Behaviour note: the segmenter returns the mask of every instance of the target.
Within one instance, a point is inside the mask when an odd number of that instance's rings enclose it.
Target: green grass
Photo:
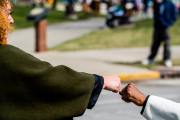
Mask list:
[[[15,21],[15,25],[14,23],[16,29],[20,29],[24,28],[31,27],[33,26],[33,22],[31,22],[26,19],[27,17],[27,16],[32,8],[29,6],[14,6],[13,11],[13,16]],[[65,18],[64,12],[60,11],[50,11],[48,14],[48,22],[49,24],[58,23],[66,21],[73,21],[71,20],[66,17]],[[84,14],[81,12],[76,15],[78,15],[78,19],[76,20],[78,20],[86,19],[94,16],[90,15]]]
[[[28,14],[31,8],[27,6],[26,7],[18,6],[14,6],[13,11],[13,15],[12,15],[14,18],[15,24],[14,22],[15,28],[19,29],[20,28],[24,28],[29,27],[33,25],[32,22],[28,22],[26,18],[26,17]]]
[[[32,8],[29,6],[15,6],[14,9],[13,15],[15,22],[15,28],[18,29],[30,27],[32,27],[34,23],[32,21],[28,21],[27,18],[27,16]],[[48,23],[50,24],[54,23],[63,22],[63,21],[68,20],[64,15],[64,13],[59,11],[50,11],[48,14]]]
[[[29,6],[15,6],[14,9],[13,16],[15,21],[15,25],[14,23],[16,29],[20,29],[23,28],[32,27],[34,23],[31,21],[29,21],[27,20],[27,16],[32,8]],[[48,15],[48,23],[50,24],[60,22],[65,21],[65,18],[63,12],[55,11],[50,11]]]
[[[67,51],[78,50],[97,49],[117,48],[134,47],[143,47],[150,46],[151,41],[152,37],[152,20],[145,20],[135,23],[133,26],[129,27],[122,27],[114,29],[110,29],[98,30],[89,34],[83,36],[77,39],[72,40],[56,46],[56,47],[52,48],[56,50]],[[171,30],[170,33],[171,33],[172,43],[174,45],[180,45],[179,34],[180,36],[180,30],[179,28],[180,24],[180,20],[178,20]]]

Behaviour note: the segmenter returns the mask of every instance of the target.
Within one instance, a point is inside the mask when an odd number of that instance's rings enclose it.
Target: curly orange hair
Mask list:
[[[9,0],[0,0],[0,44],[6,44],[7,42],[7,37],[6,39],[7,35],[8,31],[9,33],[10,28],[10,24],[8,20],[8,17],[5,10],[6,4],[11,3]]]

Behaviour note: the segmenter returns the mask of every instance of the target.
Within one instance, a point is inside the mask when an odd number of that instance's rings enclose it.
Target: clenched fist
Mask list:
[[[122,94],[122,99],[126,102],[132,102],[137,105],[139,106],[143,106],[144,102],[145,102],[146,96],[139,90],[135,87],[135,84],[131,83],[129,84],[124,88],[123,89],[120,93],[121,96]]]
[[[104,84],[103,88],[110,91],[117,93],[121,90],[121,82],[119,76],[103,76],[104,80]]]

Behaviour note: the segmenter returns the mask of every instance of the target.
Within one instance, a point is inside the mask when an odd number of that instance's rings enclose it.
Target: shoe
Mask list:
[[[145,59],[147,60],[142,61],[142,65],[149,65],[153,64],[153,60]]]
[[[173,65],[172,66],[172,61],[170,60],[165,60],[164,63],[166,67],[172,67]]]

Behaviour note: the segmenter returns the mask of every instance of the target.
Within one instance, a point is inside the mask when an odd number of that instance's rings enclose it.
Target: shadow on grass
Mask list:
[[[143,68],[153,70],[162,69],[160,68],[165,68],[163,61],[157,60],[159,61],[155,61],[153,64],[149,65],[142,65],[142,62],[141,61],[127,62],[120,62],[122,61],[118,62],[111,62],[111,64],[121,65],[125,65],[135,67]],[[175,59],[171,60],[173,61],[173,66],[180,66],[180,58],[179,59]]]

